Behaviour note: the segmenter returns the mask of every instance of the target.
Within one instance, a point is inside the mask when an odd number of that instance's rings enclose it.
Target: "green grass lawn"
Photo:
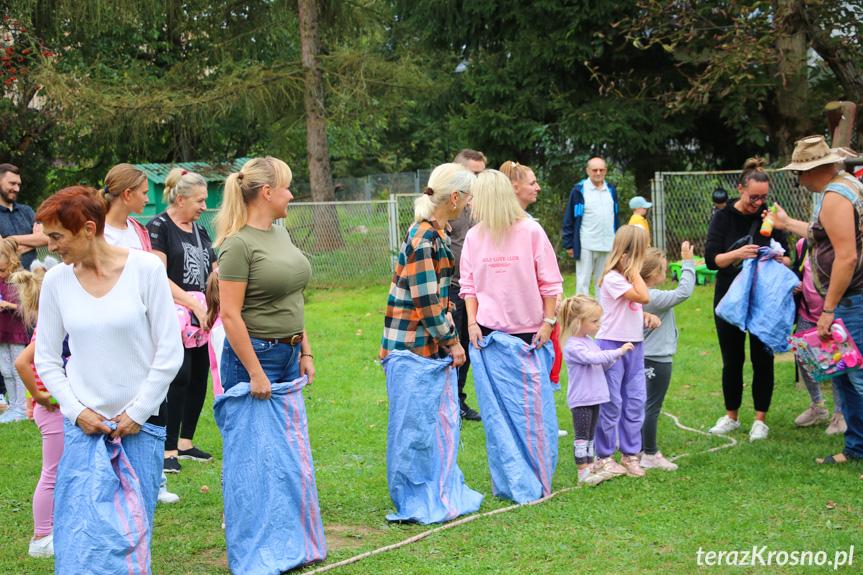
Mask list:
[[[727,441],[678,429],[667,416],[660,419],[659,444],[667,458],[686,453],[677,472],[649,471],[646,479],[619,478],[594,488],[570,490],[542,504],[488,517],[438,533],[411,545],[335,570],[341,574],[452,573],[787,573],[832,571],[832,567],[753,566],[741,567],[698,566],[697,551],[742,551],[767,545],[767,551],[825,551],[830,561],[836,552],[860,545],[863,532],[863,465],[817,466],[813,458],[840,451],[843,439],[824,435],[825,426],[797,429],[792,421],[809,404],[808,395],[795,389],[793,363],[784,357],[777,359],[776,387],[768,420],[770,438],[750,445],[747,433],[753,419],[751,395],[745,391],[737,446],[712,453],[700,453]],[[388,286],[383,286],[314,292],[307,297],[307,326],[316,360],[317,383],[305,394],[319,495],[331,563],[406,539],[430,528],[387,524],[384,516],[393,510],[386,484],[387,396],[384,375],[376,362]],[[152,551],[154,574],[227,574],[219,481],[221,442],[209,398],[195,443],[216,456],[212,463],[184,462],[182,474],[169,478],[169,488],[181,496],[179,504],[158,507]],[[698,287],[693,298],[677,309],[680,343],[665,410],[678,416],[683,425],[706,430],[724,413],[720,382],[721,364],[711,313],[712,286]],[[40,435],[32,423],[0,425],[0,574],[52,574],[54,561],[29,559],[26,547],[32,532],[31,500],[40,470]],[[492,497],[482,424],[464,424],[459,462],[469,485],[486,495],[481,513],[512,504]],[[576,485],[576,470],[572,456],[572,424],[564,391],[555,395],[560,426],[571,434],[560,441],[560,459],[552,486],[557,490]],[[854,564],[839,571],[859,574],[863,548],[855,550]],[[476,407],[473,385],[468,381],[469,402]],[[574,291],[573,277],[567,277],[566,294]]]

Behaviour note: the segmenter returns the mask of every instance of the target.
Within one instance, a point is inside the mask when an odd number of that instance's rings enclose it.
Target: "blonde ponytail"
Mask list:
[[[225,182],[221,208],[216,219],[217,236],[213,245],[217,247],[222,245],[225,240],[235,234],[247,224],[248,220],[247,204],[253,201],[258,197],[263,186],[268,185],[275,188],[291,185],[292,173],[288,165],[278,158],[268,156],[263,158],[254,158],[245,163],[239,172],[230,174]]]

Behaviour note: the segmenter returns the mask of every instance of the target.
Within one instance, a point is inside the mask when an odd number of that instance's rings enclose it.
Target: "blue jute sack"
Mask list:
[[[227,551],[229,566],[234,575],[278,575],[285,571],[325,559],[327,550],[319,508],[306,413],[302,391],[308,380],[305,376],[289,382],[272,383],[270,400],[255,399],[250,395],[250,383],[237,383],[214,401],[215,417],[223,438],[223,492]]]
[[[550,343],[540,348],[529,346],[518,338],[498,331],[484,337],[484,345],[470,350],[476,392],[486,434],[487,453],[494,495],[521,503],[533,501],[551,494],[553,476],[558,458],[558,424],[550,376],[550,372],[554,359],[554,351]]]
[[[163,463],[165,428],[145,423],[138,434],[113,439],[103,434],[88,435],[64,417],[64,450],[58,469],[54,494],[54,529],[55,573],[65,575],[115,575],[119,574],[146,575],[152,573],[150,548],[153,520]],[[104,421],[109,428],[116,429],[116,422]]]
[[[391,499],[397,511],[386,516],[387,520],[413,522],[422,524],[441,523],[478,510],[484,496],[466,486],[464,476],[457,463],[458,448],[460,441],[460,422],[456,370],[450,367],[452,360],[424,358],[406,350],[397,350],[388,354],[381,362],[386,375],[389,406],[387,445],[387,480]]]
[[[796,308],[792,292],[798,286],[800,279],[789,268],[775,258],[778,251],[762,246],[757,257],[745,260],[740,271],[727,292],[715,309],[716,315],[744,331],[748,331],[760,339],[770,354],[787,352],[790,348],[787,338],[792,334],[796,313]]]

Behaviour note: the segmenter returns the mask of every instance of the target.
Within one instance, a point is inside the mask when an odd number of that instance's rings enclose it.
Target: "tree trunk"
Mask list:
[[[863,106],[863,79],[858,64],[860,55],[850,50],[847,44],[836,38],[831,37],[831,31],[823,29],[809,14],[805,14],[807,30],[813,48],[828,65],[844,91],[844,100],[855,103],[859,108]],[[856,119],[857,145],[854,149],[858,151],[863,150],[863,113],[858,113]],[[834,94],[835,98],[840,99],[840,94]]]
[[[808,47],[804,26],[802,0],[780,0],[777,4],[777,28],[781,33],[776,42],[776,47],[779,53],[778,71],[783,81],[777,92],[777,107],[772,134],[776,141],[780,158],[783,164],[790,162],[795,141],[810,134],[812,130],[811,123],[807,120],[806,103],[809,96],[809,86],[806,60]]]
[[[306,118],[308,158],[312,199],[316,202],[335,201],[324,112],[324,96],[322,72],[317,59],[320,52],[320,41],[316,0],[299,0],[302,61],[305,72],[304,102]],[[329,251],[340,248],[344,245],[341,235],[338,214],[334,206],[316,206],[314,212],[314,247],[316,251]]]

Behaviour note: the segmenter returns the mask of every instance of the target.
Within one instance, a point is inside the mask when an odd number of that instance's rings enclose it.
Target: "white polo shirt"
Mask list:
[[[584,212],[580,232],[580,240],[582,249],[603,252],[610,252],[612,248],[615,234],[614,225],[614,204],[612,196],[607,184],[603,181],[602,188],[597,188],[589,178],[583,181],[582,193],[584,197]]]

